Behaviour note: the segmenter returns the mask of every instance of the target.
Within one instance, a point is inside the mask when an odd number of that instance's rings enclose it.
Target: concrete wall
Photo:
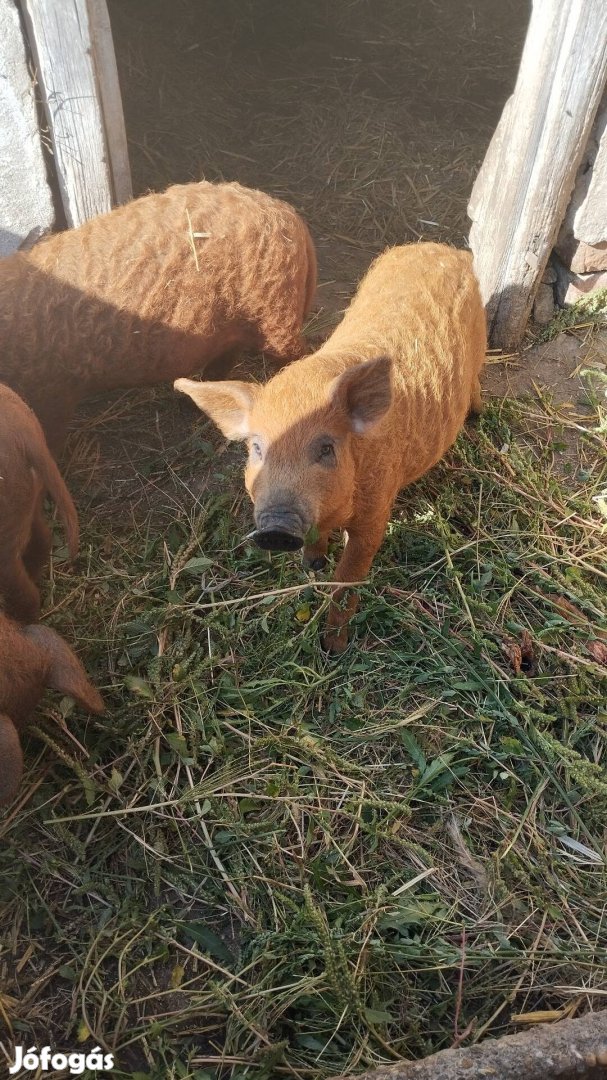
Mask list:
[[[29,72],[19,16],[15,0],[0,0],[0,255],[5,255],[15,250],[33,230],[45,231],[54,225],[54,211],[43,158],[31,78]]]

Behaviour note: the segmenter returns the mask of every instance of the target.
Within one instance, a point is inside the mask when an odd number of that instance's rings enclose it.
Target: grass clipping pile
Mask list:
[[[70,480],[82,513],[83,547],[79,576],[66,571],[64,550],[55,550],[47,607],[49,622],[73,641],[108,702],[106,717],[84,718],[63,699],[43,709],[27,748],[28,770],[19,803],[0,823],[1,995],[4,1046],[82,1043],[115,1052],[118,1078],[328,1077],[482,1040],[539,1020],[575,1016],[603,1003],[607,949],[605,835],[607,812],[605,413],[598,394],[591,414],[560,410],[564,425],[586,426],[569,482],[556,478],[561,436],[556,411],[494,402],[433,473],[402,494],[355,619],[353,646],[337,664],[321,655],[317,633],[328,598],[288,555],[270,558],[243,539],[250,528],[250,508],[242,493],[241,450],[232,450],[178,397],[166,391],[120,397],[72,438]]]

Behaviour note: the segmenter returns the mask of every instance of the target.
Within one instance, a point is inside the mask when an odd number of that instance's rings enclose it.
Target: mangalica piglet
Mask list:
[[[23,756],[19,734],[46,689],[51,688],[72,697],[85,709],[94,713],[101,713],[104,707],[102,698],[90,682],[80,662],[64,640],[52,629],[43,625],[21,627],[0,613],[0,805],[11,801],[17,792],[23,772]]]
[[[40,424],[31,409],[9,388],[0,384],[0,609],[22,622],[36,622],[40,612],[40,596],[36,581],[50,554],[51,546],[51,532],[44,518],[43,505],[45,493],[51,494],[66,529],[69,553],[73,560],[77,556],[79,540],[78,518],[73,502],[54,460],[50,454]]]
[[[335,528],[346,531],[345,546],[334,575],[335,582],[352,583],[364,579],[380,546],[397,492],[429,470],[453,443],[469,412],[481,410],[480,373],[485,359],[486,329],[484,310],[469,253],[438,244],[424,243],[390,249],[373,263],[339,326],[319,351],[284,368],[264,386],[238,381],[209,383],[178,379],[175,385],[213,419],[228,439],[248,440],[249,453],[244,482],[254,505],[257,545],[277,552],[304,548],[304,564],[316,571],[325,565],[329,535]],[[331,652],[342,652],[347,644],[347,625],[358,604],[354,593],[341,605],[346,589],[335,589],[324,643]]]
[[[87,397],[115,389],[151,385],[202,371],[212,365],[225,377],[236,354],[242,350],[262,351],[283,364],[303,355],[302,323],[312,304],[316,286],[316,257],[309,230],[292,207],[268,195],[233,183],[215,184],[203,182],[172,186],[163,194],[149,194],[73,229],[47,237],[29,249],[0,259],[0,380],[19,392],[38,415],[53,453],[60,449],[77,404]]]

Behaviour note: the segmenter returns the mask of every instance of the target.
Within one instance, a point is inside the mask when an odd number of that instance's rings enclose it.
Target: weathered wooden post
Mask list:
[[[22,34],[18,9],[14,0],[0,0],[0,38],[2,45],[0,70],[0,256],[7,255],[18,248],[32,232],[42,233],[52,228],[55,216],[51,191],[47,179],[32,82],[28,68],[28,60]]]
[[[117,203],[128,201],[132,196],[127,147],[119,86],[106,0],[21,0],[22,11],[51,135],[54,163],[67,224],[76,227],[89,218],[110,210]]]
[[[535,1025],[533,1029],[495,1039],[490,1038],[475,1045],[440,1051],[418,1061],[404,1061],[372,1070],[358,1075],[336,1077],[332,1080],[489,1080],[564,1080],[602,1080],[607,1074],[607,1009],[601,1012],[589,1013],[579,1018]]]
[[[573,188],[576,173],[607,79],[607,0],[533,0],[532,12],[514,93],[508,100],[473,189],[468,212],[472,222],[470,242],[488,314],[490,343],[501,348],[516,347],[522,338],[538,284],[555,241]]]

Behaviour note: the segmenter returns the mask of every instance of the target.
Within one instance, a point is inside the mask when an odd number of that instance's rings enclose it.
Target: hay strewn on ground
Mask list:
[[[116,1080],[273,1080],[281,1076],[320,1078],[513,1030],[538,1009],[546,1019],[602,1005],[605,992],[606,650],[605,416],[599,365],[589,402],[492,403],[439,468],[401,497],[363,597],[350,651],[336,664],[318,652],[318,631],[326,595],[288,556],[269,559],[244,541],[252,523],[241,480],[242,451],[230,449],[184,400],[166,389],[92,404],[70,442],[68,476],[82,516],[83,554],[76,574],[68,572],[59,534],[46,601],[49,621],[75,644],[107,697],[108,716],[94,720],[49,697],[27,747],[28,771],[20,802],[0,823],[0,1021],[2,1045],[109,1046],[117,1051]],[[121,0],[112,4],[138,190],[198,176],[236,178],[288,197],[305,212],[320,243],[323,309],[311,328],[320,333],[378,248],[422,234],[462,243],[467,190],[512,79],[524,22],[520,4],[356,2],[190,4]]]
[[[43,711],[28,750],[28,772],[21,803],[0,827],[0,892],[3,912],[2,1009],[16,1038],[24,1042],[89,1040],[116,1048],[120,1078],[327,1076],[513,1029],[512,1015],[538,1010],[563,1016],[602,1003],[606,943],[604,834],[607,805],[605,680],[607,543],[599,498],[607,472],[595,414],[582,422],[594,431],[581,441],[582,457],[566,487],[559,477],[559,427],[550,411],[493,403],[441,466],[401,497],[357,617],[354,646],[338,664],[321,656],[317,636],[325,596],[288,556],[270,559],[243,541],[251,522],[240,484],[241,457],[169,391],[125,397],[73,438],[70,477],[82,515],[84,547],[79,574],[70,575],[57,551],[48,599],[50,621],[77,645],[108,699],[108,716],[89,720],[56,702]]]

